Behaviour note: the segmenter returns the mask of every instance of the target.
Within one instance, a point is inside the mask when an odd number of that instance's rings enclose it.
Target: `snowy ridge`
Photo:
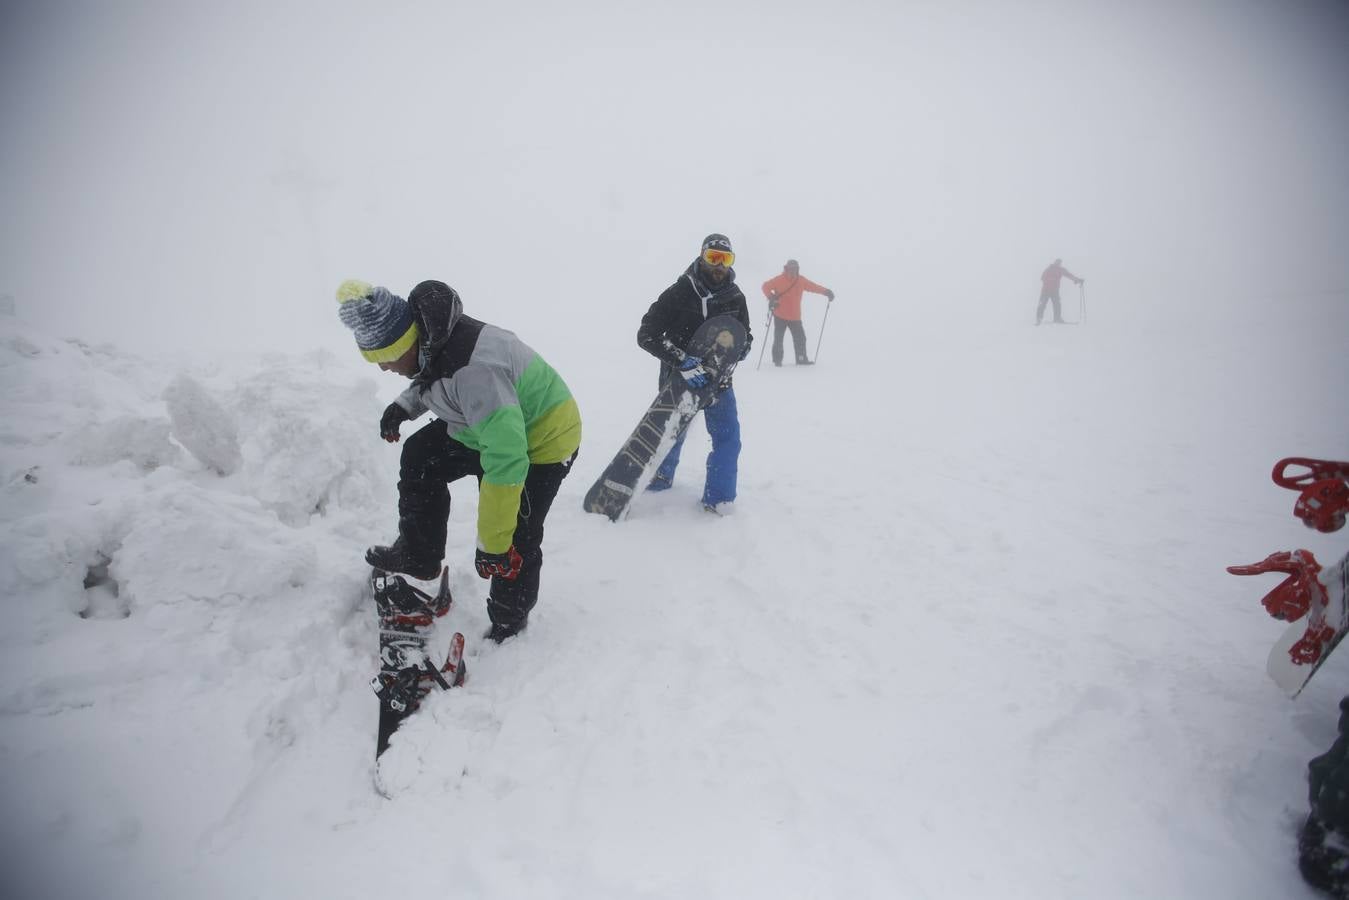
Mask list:
[[[445,890],[463,897],[1302,897],[1292,851],[1307,759],[1328,746],[1349,657],[1336,656],[1295,705],[1266,681],[1262,659],[1280,629],[1259,607],[1260,586],[1225,575],[1222,566],[1295,545],[1337,558],[1342,541],[1302,531],[1266,471],[1280,454],[1343,457],[1349,435],[1327,410],[1332,390],[1297,393],[1264,345],[1278,336],[1235,314],[1218,335],[1210,322],[1103,320],[1074,330],[982,322],[953,335],[941,323],[855,316],[837,307],[820,367],[736,371],[745,443],[736,516],[708,517],[697,505],[704,431],[696,424],[672,491],[641,497],[619,525],[580,511],[581,494],[637,420],[656,366],[633,348],[615,370],[581,351],[546,353],[579,395],[587,443],[549,518],[542,600],[527,632],[499,647],[483,644],[485,584],[471,572],[474,489],[455,487],[448,561],[456,602],[432,641],[437,654],[454,629],[468,635],[468,684],[430,699],[398,734],[388,754],[391,801],[371,790],[377,633],[360,550],[392,535],[398,452],[376,438],[376,422],[397,384],[323,353],[173,366],[55,338],[0,315],[0,603],[0,718],[6,863],[18,895],[134,897],[352,897]],[[1295,376],[1300,384],[1346,384],[1330,333]]]

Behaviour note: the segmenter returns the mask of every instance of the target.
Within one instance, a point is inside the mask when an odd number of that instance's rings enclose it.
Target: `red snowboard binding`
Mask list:
[[[1342,462],[1293,457],[1281,460],[1275,465],[1272,475],[1274,482],[1281,487],[1301,492],[1294,508],[1294,515],[1303,521],[1306,526],[1325,533],[1336,531],[1344,526],[1349,508],[1349,462]],[[1306,467],[1306,472],[1291,476],[1286,471],[1291,466]]]
[[[1257,564],[1227,567],[1227,571],[1236,575],[1253,575],[1275,572],[1287,573],[1288,577],[1262,599],[1262,603],[1272,617],[1285,621],[1295,621],[1305,616],[1309,616],[1304,635],[1288,648],[1289,657],[1295,665],[1312,665],[1318,662],[1337,634],[1336,628],[1327,622],[1326,614],[1329,603],[1326,587],[1318,578],[1322,568],[1309,550],[1279,551]]]
[[[1263,597],[1261,602],[1271,616],[1277,619],[1291,622],[1303,617],[1318,602],[1323,608],[1326,602],[1325,588],[1316,577],[1322,569],[1311,552],[1304,550],[1275,552],[1259,563],[1226,567],[1228,572],[1235,575],[1254,575],[1276,572],[1286,573],[1289,577]]]

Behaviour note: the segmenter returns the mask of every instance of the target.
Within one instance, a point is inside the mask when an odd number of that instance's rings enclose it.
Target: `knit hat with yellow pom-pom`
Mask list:
[[[418,333],[410,305],[403,299],[393,294],[385,288],[373,286],[363,281],[348,279],[340,285],[336,293],[341,321],[353,331],[357,345],[364,357],[371,362],[391,362],[401,357],[418,340]]]

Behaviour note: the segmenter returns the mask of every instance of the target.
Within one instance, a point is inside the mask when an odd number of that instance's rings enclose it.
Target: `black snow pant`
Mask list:
[[[784,332],[789,329],[792,334],[796,361],[800,363],[808,361],[805,331],[801,320],[787,320],[774,316],[774,338],[772,346],[772,360],[775,365],[781,365],[784,355]]]
[[[410,552],[418,559],[443,560],[451,499],[448,484],[470,474],[480,482],[483,474],[479,452],[449,437],[445,422],[436,419],[406,439],[401,456],[399,488],[399,532]],[[537,602],[543,556],[544,519],[575,458],[575,454],[560,463],[530,465],[525,479],[512,543],[522,558],[521,570],[514,581],[493,576],[487,603],[492,624],[515,627],[524,621]]]
[[[1345,835],[1349,835],[1349,696],[1339,703],[1338,736],[1327,752],[1311,760],[1308,767],[1310,813],[1299,834],[1299,869],[1308,883],[1336,897],[1349,897],[1349,857],[1343,848]]]
[[[1061,323],[1063,320],[1061,316],[1061,306],[1059,293],[1057,289],[1042,288],[1037,308],[1036,319],[1037,325],[1041,322],[1047,302],[1052,301],[1054,314],[1053,321]]]

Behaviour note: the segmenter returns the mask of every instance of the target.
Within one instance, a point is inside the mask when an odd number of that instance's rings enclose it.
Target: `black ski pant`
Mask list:
[[[799,363],[807,361],[806,335],[802,322],[798,320],[787,320],[774,316],[774,338],[772,346],[772,359],[775,365],[781,365],[784,354],[784,332],[789,329],[792,334],[796,361]]]
[[[1036,319],[1037,325],[1041,322],[1047,302],[1052,301],[1054,314],[1053,321],[1062,323],[1060,298],[1058,290],[1053,290],[1046,288],[1042,288],[1037,308]]]
[[[410,552],[420,560],[443,560],[451,499],[448,484],[471,474],[480,482],[483,474],[479,452],[449,437],[445,422],[436,419],[406,439],[401,456],[399,488],[399,531]],[[543,557],[544,519],[575,458],[575,454],[560,463],[530,465],[525,480],[512,544],[523,559],[521,569],[515,580],[492,577],[487,605],[491,623],[506,626],[520,625],[537,603]]]

